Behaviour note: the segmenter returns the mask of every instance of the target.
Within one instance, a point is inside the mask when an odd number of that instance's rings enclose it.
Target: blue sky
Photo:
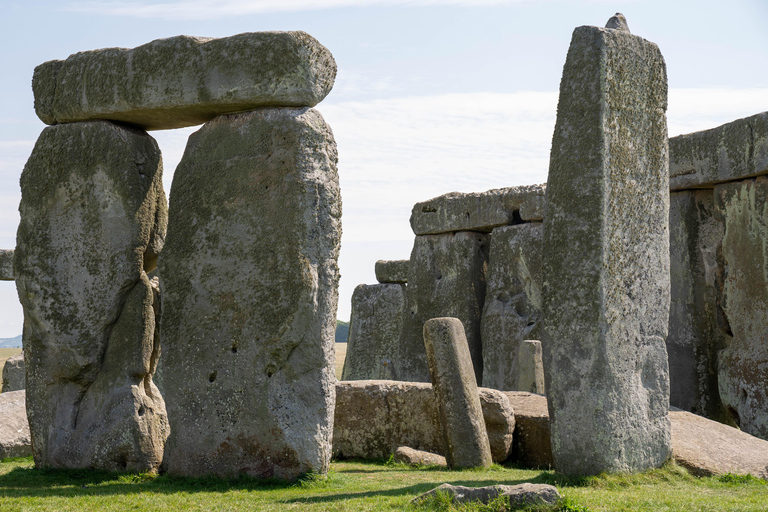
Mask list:
[[[34,66],[47,60],[62,59],[75,52],[107,47],[134,47],[154,39],[182,34],[217,37],[262,30],[305,30],[333,52],[340,70],[333,92],[317,107],[334,130],[340,153],[339,170],[344,204],[339,319],[349,319],[351,290],[359,283],[375,283],[373,266],[377,259],[407,259],[413,238],[408,222],[412,204],[449,191],[479,191],[500,187],[545,182],[561,72],[573,28],[582,25],[602,25],[617,11],[624,13],[632,32],[658,44],[667,63],[670,91],[668,118],[670,135],[705,129],[768,109],[768,3],[764,0],[697,1],[679,0],[654,1],[456,0],[329,0],[67,1],[3,1],[0,10],[0,62],[2,90],[0,97],[0,248],[13,248],[18,221],[19,175],[43,126],[34,114],[30,84]],[[13,283],[0,282],[0,339],[21,333],[22,315]],[[197,128],[153,133],[164,152],[166,192],[189,134]]]

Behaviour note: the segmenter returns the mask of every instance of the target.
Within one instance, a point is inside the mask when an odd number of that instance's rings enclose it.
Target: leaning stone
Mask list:
[[[24,457],[32,455],[32,448],[30,438],[30,432],[25,404],[26,392],[23,390],[0,393],[0,460],[9,458]]]
[[[76,53],[64,60],[46,62],[34,69],[33,86],[37,116],[48,125],[88,120],[104,119],[128,123],[150,130],[176,128],[204,123],[219,115],[268,107],[296,107],[315,106],[331,91],[336,75],[336,64],[330,52],[309,34],[298,32],[254,32],[218,39],[180,36],[156,40],[133,49],[112,48]]]
[[[25,372],[24,355],[21,353],[6,360],[2,372],[2,385],[0,389],[3,393],[12,391],[16,391],[25,389]]]
[[[459,231],[471,231],[490,232],[496,227],[530,221],[541,221],[544,217],[546,185],[531,185],[491,190],[479,193],[466,193],[452,192],[417,204],[413,207],[410,221],[413,232],[417,235],[437,234]]]
[[[715,204],[718,217],[725,225],[721,253],[726,271],[724,278],[721,303],[732,337],[719,355],[718,365],[719,389],[722,401],[742,430],[755,436],[768,440],[768,328],[768,265],[766,213],[768,209],[768,176],[761,176],[754,179],[720,185],[715,188]]]
[[[174,177],[170,202],[168,243],[159,262],[163,300],[163,373],[171,430],[163,466],[169,474],[192,476],[214,475],[230,477],[242,474],[292,480],[307,472],[327,473],[330,461],[333,411],[335,398],[334,339],[338,293],[341,202],[337,169],[337,151],[331,130],[316,109],[264,109],[216,118],[192,135]]]
[[[545,388],[541,342],[537,340],[523,340],[520,345],[518,359],[518,373],[517,390],[540,394],[545,394]]]
[[[394,461],[417,466],[430,466],[447,467],[447,463],[445,457],[436,454],[414,449],[403,446],[402,447],[398,447],[394,454]]]
[[[522,341],[540,336],[541,300],[541,252],[543,232],[543,223],[527,223],[519,225],[498,227],[491,234],[490,250],[485,298],[481,321],[482,354],[483,360],[483,386],[501,390],[518,390],[519,347]]]
[[[516,510],[521,507],[543,505],[553,505],[559,501],[561,496],[554,486],[547,484],[540,484],[525,483],[512,486],[508,485],[497,485],[485,487],[474,487],[456,486],[449,484],[443,484],[436,488],[412,499],[411,503],[417,504],[439,493],[449,495],[454,503],[464,503],[479,502],[487,505],[501,496],[505,497],[511,510]]]
[[[0,250],[0,280],[10,281],[14,280],[13,261],[14,250]]]
[[[400,284],[388,284],[364,285],[356,286],[353,292],[349,335],[341,380],[398,379],[397,357],[403,319],[405,314],[405,287]]]
[[[21,176],[20,222],[14,259],[17,291],[25,314],[23,342],[26,365],[27,407],[35,461],[37,467],[94,468],[108,470],[157,471],[168,432],[164,401],[151,379],[159,353],[158,341],[154,336],[155,317],[153,288],[145,272],[152,270],[165,237],[167,211],[162,184],[162,163],[157,143],[145,132],[101,121],[47,127],[41,134]]]
[[[407,283],[410,261],[408,260],[378,260],[375,264],[375,272],[376,278],[379,283],[396,283],[403,284]]]
[[[715,128],[675,137],[669,139],[670,160],[670,190],[700,188],[712,188],[715,184],[747,178],[768,173],[768,111],[746,118],[737,120]]]
[[[669,378],[665,341],[669,315],[669,181],[666,120],[667,86],[665,63],[656,45],[622,30],[584,26],[575,28],[563,73],[550,162],[543,253],[543,317],[542,346],[546,373],[555,469],[566,474],[595,474],[603,472],[631,472],[660,466],[670,455]]]
[[[483,416],[471,359],[463,325],[457,318],[434,318],[427,321],[424,326],[424,339],[433,387],[437,401],[440,418],[445,441],[448,466],[452,468],[475,467],[489,467],[492,463],[489,443],[483,420]]]
[[[554,464],[551,448],[551,440],[548,409],[546,396],[517,391],[504,393],[515,411],[515,435],[510,460],[529,468],[551,469]]]
[[[336,384],[336,402],[333,438],[333,455],[337,458],[379,459],[389,457],[399,446],[408,446],[415,449],[445,456],[445,451],[435,395],[430,384],[409,382],[370,380],[366,381],[343,381]],[[515,428],[514,411],[505,395],[499,391],[479,388],[479,395],[486,429],[494,462],[500,463],[505,461],[511,453]]]
[[[406,292],[406,311],[397,364],[399,368],[398,379],[406,381],[429,381],[430,377],[423,340],[423,324],[431,318],[446,317],[456,317],[463,323],[478,384],[482,383],[482,354],[480,328],[481,313],[485,292],[489,239],[487,234],[465,231],[436,235],[416,236],[412,250],[410,270]]]

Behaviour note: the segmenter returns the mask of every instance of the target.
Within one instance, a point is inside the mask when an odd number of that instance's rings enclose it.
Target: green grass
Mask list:
[[[746,477],[695,478],[674,465],[637,475],[602,476],[587,478],[565,478],[549,472],[495,466],[489,470],[452,471],[411,467],[384,462],[334,461],[327,478],[308,477],[297,483],[261,482],[248,478],[233,480],[176,478],[167,476],[131,475],[89,471],[36,470],[30,458],[0,461],[0,510],[4,512],[21,511],[112,511],[134,510],[231,511],[247,510],[272,511],[294,510],[301,511],[497,511],[499,506],[457,506],[444,499],[435,499],[417,507],[408,503],[412,498],[443,483],[474,486],[530,482],[555,484],[565,498],[559,506],[543,510],[566,512],[612,511],[768,511],[768,485],[762,480]]]

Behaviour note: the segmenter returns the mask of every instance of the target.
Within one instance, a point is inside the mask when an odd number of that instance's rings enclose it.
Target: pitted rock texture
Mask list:
[[[669,138],[670,164],[670,190],[712,187],[716,184],[734,180],[738,180],[768,173],[768,111],[731,122],[715,128]]]
[[[413,232],[417,235],[437,234],[459,231],[468,231],[491,232],[495,227],[529,221],[541,221],[544,217],[546,185],[530,185],[490,190],[479,193],[466,193],[452,192],[417,204],[413,207],[410,221]]]
[[[32,450],[25,403],[26,392],[22,390],[0,393],[0,460],[8,458],[25,457],[32,455]]]
[[[170,203],[168,243],[159,264],[163,295],[163,377],[172,428],[163,465],[170,474],[193,476],[212,475],[231,477],[239,474],[292,480],[307,472],[326,473],[330,462],[334,395],[334,338],[338,292],[338,258],[341,230],[341,201],[337,170],[337,152],[332,132],[317,110],[307,109],[266,109],[215,118],[192,135],[174,177]]]
[[[26,365],[27,408],[35,461],[37,467],[94,468],[109,470],[157,471],[168,432],[165,404],[151,378],[159,356],[158,340],[154,337],[156,296],[146,272],[152,270],[165,238],[167,207],[163,189],[160,151],[154,139],[141,130],[130,129],[105,121],[58,125],[43,130],[21,176],[20,222],[14,259],[17,291],[24,311],[24,350]]]
[[[0,387],[0,392],[5,392],[16,391],[25,389],[25,370],[24,357],[22,353],[7,359],[3,367],[2,374],[2,384]]]
[[[485,427],[469,350],[463,326],[457,318],[434,318],[426,321],[423,330],[428,362],[442,428],[448,466],[452,468],[473,467],[490,467],[491,463],[490,447]]]
[[[489,234],[464,231],[455,233],[419,236],[415,238],[406,293],[406,310],[400,347],[400,353],[397,362],[399,380],[417,382],[428,382],[430,378],[423,338],[423,324],[431,318],[446,317],[458,318],[464,326],[478,384],[482,383],[482,352],[480,330],[481,313],[485,295],[489,242]]]
[[[336,74],[336,64],[330,52],[308,33],[297,32],[263,32],[245,33],[221,39],[180,36],[156,40],[133,49],[112,48],[76,53],[66,59],[46,62],[35,69],[33,80],[36,114],[46,125],[97,119],[120,121],[151,130],[176,128],[204,123],[221,114],[240,112],[262,107],[312,107],[325,98],[333,86]]]
[[[725,225],[721,254],[725,271],[721,304],[733,337],[726,342],[727,347],[719,353],[718,370],[719,391],[722,401],[742,430],[768,441],[768,328],[768,252],[766,252],[768,204],[768,177],[762,177],[720,185],[715,188],[715,200],[717,216]]]
[[[602,472],[630,472],[660,466],[670,455],[669,380],[666,346],[670,301],[669,274],[669,183],[666,118],[667,86],[665,63],[656,45],[624,31],[587,26],[575,28],[561,80],[557,119],[551,151],[543,250],[543,319],[542,343],[555,469],[566,474],[596,474]]]
[[[715,218],[713,190],[673,191],[670,196],[670,264],[671,298],[669,334],[666,340],[670,375],[670,405],[725,423],[735,424],[723,405],[719,395],[717,362],[718,352],[726,347],[728,327],[720,305],[722,282],[722,262],[718,261],[718,253],[725,229],[722,220]]]
[[[10,281],[14,280],[13,261],[14,250],[0,250],[0,280]]]
[[[336,406],[334,420],[333,451],[334,457],[373,459],[388,458],[399,446],[407,446],[414,449],[446,456],[435,395],[430,384],[410,382],[369,380],[365,381],[341,381],[336,384]],[[493,461],[499,463],[505,461],[509,456],[512,448],[515,425],[514,411],[505,395],[498,391],[479,387],[478,391]]]
[[[402,324],[405,313],[405,286],[400,284],[388,284],[366,285],[356,286],[353,292],[349,335],[341,380],[398,380],[398,347],[402,331]]]
[[[379,283],[396,283],[403,284],[407,283],[410,261],[408,260],[378,260],[375,264],[375,272],[376,278]]]
[[[481,329],[483,364],[483,387],[503,390],[518,390],[519,366],[518,352],[521,342],[528,339],[539,339],[540,333],[542,276],[541,272],[543,223],[527,223],[518,225],[494,228],[490,238],[490,249],[485,298],[482,312]]]

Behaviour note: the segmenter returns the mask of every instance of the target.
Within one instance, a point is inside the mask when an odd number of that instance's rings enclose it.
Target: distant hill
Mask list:
[[[337,324],[335,336],[335,343],[346,343],[348,338],[349,328],[349,322],[345,322],[337,320]]]
[[[22,348],[22,335],[18,336],[13,338],[0,338],[0,348]]]

